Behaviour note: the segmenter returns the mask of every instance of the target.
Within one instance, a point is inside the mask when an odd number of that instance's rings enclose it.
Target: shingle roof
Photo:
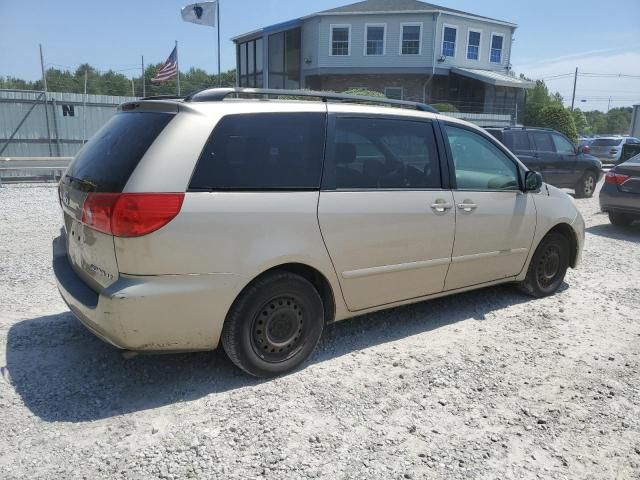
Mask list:
[[[337,14],[389,12],[398,12],[409,11],[413,12],[438,10],[455,14],[462,14],[481,19],[509,23],[504,21],[488,17],[480,16],[475,14],[415,0],[366,0],[359,2],[319,12],[310,16],[316,15]]]

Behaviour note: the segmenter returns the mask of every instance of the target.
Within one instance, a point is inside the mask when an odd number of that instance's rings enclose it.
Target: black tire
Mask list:
[[[608,216],[611,224],[618,226],[627,227],[633,223],[634,219],[632,216],[624,213],[616,212],[609,212]]]
[[[525,280],[518,285],[522,291],[536,298],[541,298],[554,294],[562,284],[567,270],[569,266],[569,243],[567,239],[564,235],[553,232],[548,234],[542,241],[536,250],[529,266]]]
[[[596,187],[597,183],[597,175],[591,171],[587,171],[583,176],[578,182],[575,187],[575,198],[591,198],[595,192]]]
[[[222,333],[222,342],[224,350],[235,365],[251,375],[264,378],[276,376],[293,370],[308,358],[315,348],[320,338],[324,325],[324,307],[320,296],[312,284],[301,276],[284,271],[269,273],[248,286],[234,303],[225,321]]]

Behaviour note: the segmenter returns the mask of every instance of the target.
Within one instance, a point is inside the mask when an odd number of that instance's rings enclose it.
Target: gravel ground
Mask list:
[[[252,379],[238,372],[221,352],[139,357],[125,361],[116,350],[93,337],[72,317],[56,292],[50,267],[50,243],[62,222],[53,185],[0,187],[0,460],[0,478],[377,478],[570,478],[617,479],[640,478],[640,228],[625,230],[613,227],[598,210],[597,199],[576,200],[587,224],[586,248],[580,269],[569,272],[563,290],[551,298],[533,301],[505,285],[375,314],[329,326],[311,362],[301,371],[268,382]]]

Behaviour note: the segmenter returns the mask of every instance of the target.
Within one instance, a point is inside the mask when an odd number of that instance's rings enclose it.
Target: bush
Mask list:
[[[552,103],[542,108],[540,112],[540,120],[541,126],[556,130],[567,136],[572,142],[577,143],[578,137],[573,115],[559,103]]]
[[[446,103],[436,103],[430,105],[440,112],[459,112],[459,111],[454,105]]]
[[[350,89],[342,93],[346,94],[362,96],[377,97],[386,97],[382,93],[375,91],[365,89],[361,88],[357,88],[353,89]]]

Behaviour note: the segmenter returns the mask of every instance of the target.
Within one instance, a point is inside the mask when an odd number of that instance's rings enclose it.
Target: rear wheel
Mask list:
[[[623,226],[625,227],[630,225],[635,220],[632,216],[624,213],[616,212],[609,212],[609,219],[612,224],[618,226]]]
[[[519,284],[520,289],[532,296],[539,298],[551,295],[557,291],[564,279],[569,263],[569,243],[566,237],[558,233],[552,232],[547,235],[542,241],[535,252],[530,264],[524,281]]]
[[[591,171],[587,171],[581,179],[577,184],[575,188],[575,194],[576,198],[591,198],[595,192],[597,181],[597,177],[595,173]]]
[[[234,304],[225,322],[222,334],[222,343],[225,351],[234,364],[249,374],[259,377],[271,377],[293,370],[311,355],[320,337],[324,324],[324,311],[321,298],[312,284],[302,277],[288,272],[273,272],[259,279],[245,289],[241,296]]]

